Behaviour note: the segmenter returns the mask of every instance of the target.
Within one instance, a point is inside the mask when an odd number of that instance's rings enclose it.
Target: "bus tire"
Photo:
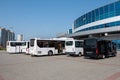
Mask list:
[[[82,55],[82,53],[80,51],[78,55],[80,58]]]
[[[53,55],[53,51],[51,49],[49,52],[48,50],[48,55],[51,56]]]
[[[31,57],[35,57],[35,55],[31,55]]]

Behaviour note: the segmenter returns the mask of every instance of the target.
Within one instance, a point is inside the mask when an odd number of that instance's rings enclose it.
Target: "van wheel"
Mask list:
[[[82,55],[82,53],[80,51],[78,55],[80,58]]]
[[[103,54],[101,58],[104,59],[105,59],[105,55]]]
[[[53,51],[49,50],[51,51],[48,51],[48,55],[51,56],[53,55]]]

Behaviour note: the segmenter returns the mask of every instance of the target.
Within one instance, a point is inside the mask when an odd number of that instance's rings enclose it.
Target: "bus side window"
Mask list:
[[[10,44],[11,46],[15,46],[17,45],[13,42],[11,42]]]
[[[23,46],[25,46],[27,42],[24,42],[20,44]]]
[[[55,46],[55,42],[54,44],[51,40],[49,43],[49,47],[54,47]]]
[[[43,42],[41,41],[37,41],[38,48],[39,47],[43,47]]]
[[[49,46],[48,42],[44,42],[43,45],[43,47],[49,47]]]

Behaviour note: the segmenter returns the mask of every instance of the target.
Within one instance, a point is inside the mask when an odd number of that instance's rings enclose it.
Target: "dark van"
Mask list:
[[[109,40],[105,40],[94,38],[91,38],[84,40],[84,55],[85,57],[96,58],[103,58],[112,56],[116,56],[117,54],[116,48],[116,44]]]

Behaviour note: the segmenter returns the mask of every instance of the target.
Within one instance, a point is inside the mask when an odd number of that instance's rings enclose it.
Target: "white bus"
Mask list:
[[[27,48],[28,46],[28,42],[26,41],[7,41],[7,46],[6,44],[7,52],[10,53],[26,53]]]
[[[77,40],[73,39],[69,39],[65,41],[65,53],[71,56],[82,56],[83,54],[83,40]]]
[[[34,38],[36,39],[31,39],[30,42],[30,54],[33,56],[46,55],[51,55],[49,56],[56,54],[60,54],[64,53],[65,47],[65,41],[63,40],[58,40],[46,39],[42,39]]]

